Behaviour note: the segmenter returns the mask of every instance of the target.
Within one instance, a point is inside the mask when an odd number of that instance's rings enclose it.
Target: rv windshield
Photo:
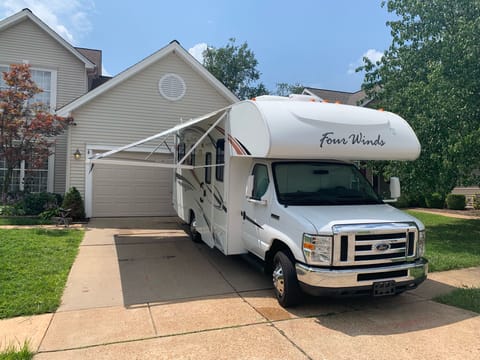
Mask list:
[[[277,197],[279,202],[284,205],[351,205],[374,204],[381,204],[382,201],[365,178],[355,166],[350,164],[319,162],[276,162],[272,164]]]

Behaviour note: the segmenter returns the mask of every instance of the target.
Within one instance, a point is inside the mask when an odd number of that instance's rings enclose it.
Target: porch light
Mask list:
[[[81,153],[78,148],[77,148],[73,155],[75,160],[80,160],[81,156]]]

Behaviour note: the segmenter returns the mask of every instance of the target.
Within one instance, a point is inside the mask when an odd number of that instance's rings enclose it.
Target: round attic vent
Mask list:
[[[172,101],[176,101],[181,99],[185,95],[186,91],[186,86],[184,81],[179,75],[172,73],[168,73],[161,77],[158,85],[160,94],[168,100]]]

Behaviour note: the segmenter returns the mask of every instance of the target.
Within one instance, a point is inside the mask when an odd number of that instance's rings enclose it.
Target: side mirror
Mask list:
[[[391,198],[396,200],[397,199],[401,196],[401,191],[400,182],[398,177],[391,177],[390,180],[390,193]]]
[[[254,181],[254,175],[249,175],[247,179],[247,182],[245,192],[245,197],[247,198],[251,198],[252,196],[253,187]]]

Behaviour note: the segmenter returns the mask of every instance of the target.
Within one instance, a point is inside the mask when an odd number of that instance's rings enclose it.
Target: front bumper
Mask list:
[[[421,258],[414,262],[404,263],[398,265],[370,268],[335,269],[314,267],[299,263],[295,264],[298,279],[303,290],[308,293],[314,295],[336,294],[341,295],[367,294],[371,292],[374,282],[394,280],[396,284],[397,292],[413,289],[426,279],[428,271],[428,260]]]

